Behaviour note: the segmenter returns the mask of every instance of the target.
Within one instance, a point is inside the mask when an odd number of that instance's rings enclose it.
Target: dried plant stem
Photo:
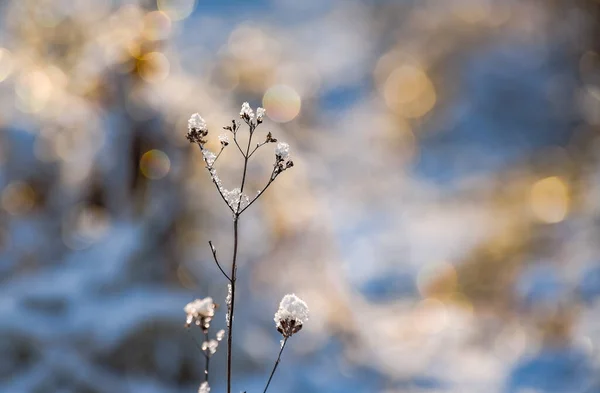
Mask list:
[[[240,207],[245,184],[249,157],[249,152],[253,134],[254,132],[254,126],[250,125],[250,134],[245,154],[240,147],[240,151],[244,158],[244,164],[240,189],[240,199],[235,210],[233,219],[234,233],[234,245],[230,278],[231,288],[231,303],[229,309],[229,320],[227,344],[227,393],[231,393],[232,356],[233,331],[236,283],[237,263],[237,258],[239,242],[239,236],[238,231],[239,219],[241,214]],[[239,146],[235,140],[235,142],[239,149]]]
[[[270,375],[264,390],[263,393],[266,393],[271,381],[280,362],[281,356],[287,342],[288,337],[285,337],[282,344],[276,361]]]
[[[210,355],[205,351],[204,350],[205,356],[205,361],[204,380],[206,382],[208,382],[209,373],[210,359]],[[204,338],[205,342],[208,342],[209,338],[208,330],[207,328],[204,332]]]

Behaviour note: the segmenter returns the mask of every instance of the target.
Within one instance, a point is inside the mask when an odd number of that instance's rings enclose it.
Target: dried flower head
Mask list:
[[[220,343],[216,340],[212,339],[213,340],[206,341],[202,343],[201,349],[206,352],[208,356],[215,354],[219,344]]]
[[[240,112],[240,117],[246,121],[249,121],[254,119],[254,113],[248,102],[244,102],[242,105]]]
[[[290,149],[288,144],[284,142],[279,142],[276,147],[275,152],[276,156],[279,162],[280,161],[287,160],[289,157],[289,149]]]
[[[222,146],[224,147],[228,145],[229,143],[229,139],[227,135],[228,134],[222,133],[224,134],[219,135],[219,140]]]
[[[194,113],[188,121],[188,131],[186,137],[191,143],[198,143],[203,144],[207,142],[203,138],[207,136],[208,130],[205,120],[197,113]]]
[[[278,331],[286,338],[291,336],[301,330],[302,326],[308,319],[309,310],[306,303],[294,294],[286,294],[280,302],[279,308],[275,314],[274,320]]]
[[[261,123],[263,120],[265,113],[266,115],[266,111],[264,108],[260,107],[258,107],[256,111],[256,117],[257,123]]]
[[[186,320],[186,327],[189,327],[193,323],[200,326],[204,329],[208,329],[216,308],[218,307],[213,301],[212,297],[208,297],[203,299],[197,299],[192,302],[188,303],[184,308],[184,310],[187,315]]]
[[[199,393],[209,393],[211,389],[210,388],[208,382],[203,382],[200,386],[198,392]]]

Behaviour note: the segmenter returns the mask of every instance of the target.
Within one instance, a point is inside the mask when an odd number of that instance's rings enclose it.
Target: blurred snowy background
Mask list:
[[[283,293],[296,292],[311,306],[311,321],[289,344],[271,390],[280,393],[521,392],[600,393],[600,3],[595,0],[43,0],[8,0],[0,3],[0,392],[51,393],[195,392],[201,379],[203,358],[184,329],[183,306],[195,297],[211,296],[223,304],[227,286],[210,257],[209,238],[225,256],[231,243],[230,214],[214,190],[197,151],[184,140],[190,113],[200,112],[215,135],[237,115],[242,101],[267,108],[268,119],[261,128],[290,143],[296,166],[281,177],[243,219],[234,373],[236,391],[260,392],[276,356],[280,339],[271,318]],[[267,145],[252,165],[250,188],[259,189],[268,176],[273,153]],[[213,361],[212,391],[224,391],[224,350]],[[232,153],[221,158],[221,175],[233,184],[239,163]],[[225,314],[221,310],[213,324],[222,328]]]

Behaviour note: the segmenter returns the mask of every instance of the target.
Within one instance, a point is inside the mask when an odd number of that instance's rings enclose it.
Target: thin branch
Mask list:
[[[275,167],[274,169],[267,184],[265,186],[243,209],[239,212],[240,215],[254,203],[267,189],[274,181],[278,175],[279,174],[275,174]]]
[[[213,167],[214,165],[220,156],[223,151],[225,147],[223,144],[221,147],[221,149],[215,158],[213,162]]]
[[[249,158],[248,155],[254,131],[254,126],[249,123],[250,129],[248,143],[244,156],[244,165],[240,189],[240,199],[234,212],[234,249],[233,253],[230,279],[231,287],[231,304],[229,310],[229,321],[227,345],[227,393],[231,393],[232,356],[233,328],[234,319],[235,295],[237,267],[237,257],[239,240],[238,231],[238,227],[240,212],[240,208],[246,177]]]
[[[206,382],[208,382],[209,371],[210,361],[210,355],[207,355],[209,354],[205,352],[205,356],[206,362],[205,361],[204,380]],[[205,343],[209,341],[209,339],[208,329],[207,328],[204,332]]]
[[[264,390],[263,393],[266,393],[271,381],[280,362],[281,356],[282,354],[288,339],[288,337],[285,337],[281,346],[278,356],[266,385]]]
[[[227,275],[219,263],[217,257],[216,252],[216,248],[213,246],[212,241],[209,241],[209,245],[211,248],[212,254],[215,262],[222,274],[231,282],[231,278]]]
[[[201,344],[199,343],[197,339],[193,334],[189,328],[186,328],[187,332],[189,333],[192,338],[194,342],[198,348],[203,354],[206,357],[204,358],[208,358],[207,354],[205,352],[202,348]]]
[[[237,134],[234,134],[234,142],[240,152],[245,159],[247,159],[247,158],[242,149],[237,141]]]
[[[206,169],[209,170],[209,172],[211,179],[217,190],[219,194],[229,209],[233,212],[234,212],[233,208],[230,206],[223,194],[220,188],[215,179],[210,171],[210,170],[213,167],[208,165],[208,163],[204,157],[204,154],[203,157],[203,161],[204,161],[206,165]],[[199,143],[198,145],[202,152],[202,145],[201,147]]]
[[[255,148],[250,153],[248,157],[249,158],[261,147],[268,143],[270,143],[266,141],[258,144],[257,144]]]

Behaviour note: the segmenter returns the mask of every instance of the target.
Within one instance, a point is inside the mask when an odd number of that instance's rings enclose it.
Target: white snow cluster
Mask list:
[[[256,115],[257,121],[262,122],[265,114],[266,114],[266,110],[264,108],[260,107],[258,107],[256,113]]]
[[[253,118],[254,120],[254,113],[248,102],[244,102],[242,105],[240,112],[240,117],[242,118],[247,117],[252,120]]]
[[[211,390],[209,385],[208,382],[203,382],[200,386],[198,392],[199,393],[209,393],[210,391]]]
[[[198,113],[194,113],[190,118],[188,121],[188,133],[192,131],[192,129],[197,129],[203,131],[207,131],[207,126],[205,121]]]
[[[276,156],[282,160],[287,160],[289,157],[289,152],[290,148],[288,143],[282,142],[278,142],[275,151]]]
[[[281,323],[284,321],[295,321],[296,325],[303,325],[308,319],[309,310],[306,303],[294,294],[287,294],[282,299],[280,303],[279,308],[275,314],[274,318],[277,328],[282,328]]]
[[[212,318],[214,315],[215,305],[211,296],[203,299],[197,299],[187,304],[184,308],[185,313],[187,314],[186,323],[188,325],[192,323],[195,319],[196,324],[201,324],[201,319]]]

